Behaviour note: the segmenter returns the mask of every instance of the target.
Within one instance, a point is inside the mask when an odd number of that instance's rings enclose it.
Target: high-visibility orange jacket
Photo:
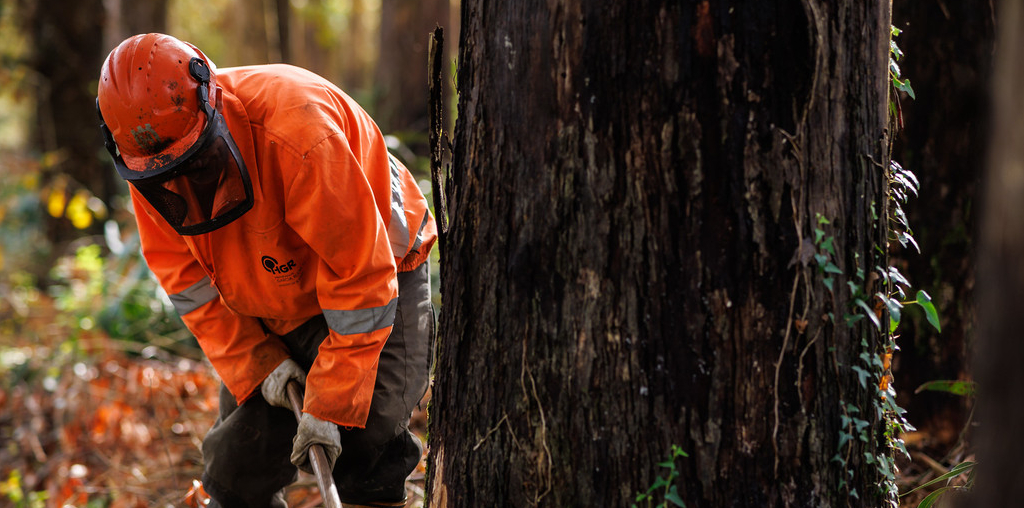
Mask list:
[[[135,190],[131,188],[145,259],[222,379],[240,405],[289,353],[279,337],[322,312],[331,328],[307,377],[304,412],[345,426],[364,427],[373,391],[379,354],[391,330],[397,301],[396,271],[412,270],[427,259],[437,232],[424,197],[410,173],[387,153],[383,136],[371,118],[348,95],[315,74],[286,64],[218,69],[217,84],[223,88],[223,114],[252,179],[255,206],[237,220],[207,234],[180,237]]]

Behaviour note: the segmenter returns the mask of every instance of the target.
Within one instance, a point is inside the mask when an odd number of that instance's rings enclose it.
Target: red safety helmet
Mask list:
[[[101,70],[97,101],[106,147],[112,156],[118,174],[135,187],[179,234],[190,235],[210,232],[238,218],[252,207],[253,197],[251,182],[243,160],[221,114],[214,66],[198,48],[168,35],[158,34],[141,34],[127,39],[110,53]]]

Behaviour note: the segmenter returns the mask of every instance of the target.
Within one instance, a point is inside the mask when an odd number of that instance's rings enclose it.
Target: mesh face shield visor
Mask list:
[[[250,179],[238,150],[226,127],[223,117],[216,113],[195,145],[180,158],[162,167],[158,174],[145,178],[127,179],[166,221],[181,235],[193,235],[206,233],[219,228],[238,218],[253,206],[253,193]]]
[[[121,177],[134,186],[159,214],[181,235],[196,235],[211,232],[237,219],[253,206],[253,193],[251,181],[242,157],[227,127],[225,119],[208,102],[209,69],[197,58],[190,62],[190,71],[201,84],[198,90],[201,106],[207,117],[206,125],[194,144],[179,157],[166,162],[155,156],[151,165],[141,172],[129,169],[118,152],[109,131],[105,125],[101,126],[117,170]]]

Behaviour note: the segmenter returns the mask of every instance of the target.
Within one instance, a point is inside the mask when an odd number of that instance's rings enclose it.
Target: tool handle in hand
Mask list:
[[[322,446],[313,443],[308,450],[310,461],[326,508],[343,508],[340,499],[332,474],[330,466]],[[293,380],[287,383],[286,390],[294,414],[297,422],[301,419],[303,402],[299,384]]]
[[[286,390],[288,398],[292,407],[293,413],[298,423],[301,418],[303,403],[303,397],[300,386],[295,380],[289,380],[286,385]]]

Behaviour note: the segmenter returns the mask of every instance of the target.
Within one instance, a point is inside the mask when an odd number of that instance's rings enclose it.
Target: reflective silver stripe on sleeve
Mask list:
[[[183,291],[168,296],[179,315],[185,315],[195,310],[219,296],[219,292],[211,283],[209,276],[204,278]]]
[[[424,240],[423,236],[423,232],[428,222],[429,209],[425,211],[424,216],[422,217],[419,229],[416,236],[414,244],[410,250],[413,251],[417,251]]]
[[[354,310],[331,310],[325,309],[323,312],[329,328],[339,334],[343,335],[369,332],[384,328],[393,324],[397,303],[397,297],[384,306],[366,309]]]
[[[401,189],[402,175],[399,168],[393,156],[389,154],[389,160],[391,172],[391,185],[392,191],[391,214],[391,218],[388,230],[388,234],[394,257],[404,257],[408,250],[409,244],[409,229],[404,209]]]

